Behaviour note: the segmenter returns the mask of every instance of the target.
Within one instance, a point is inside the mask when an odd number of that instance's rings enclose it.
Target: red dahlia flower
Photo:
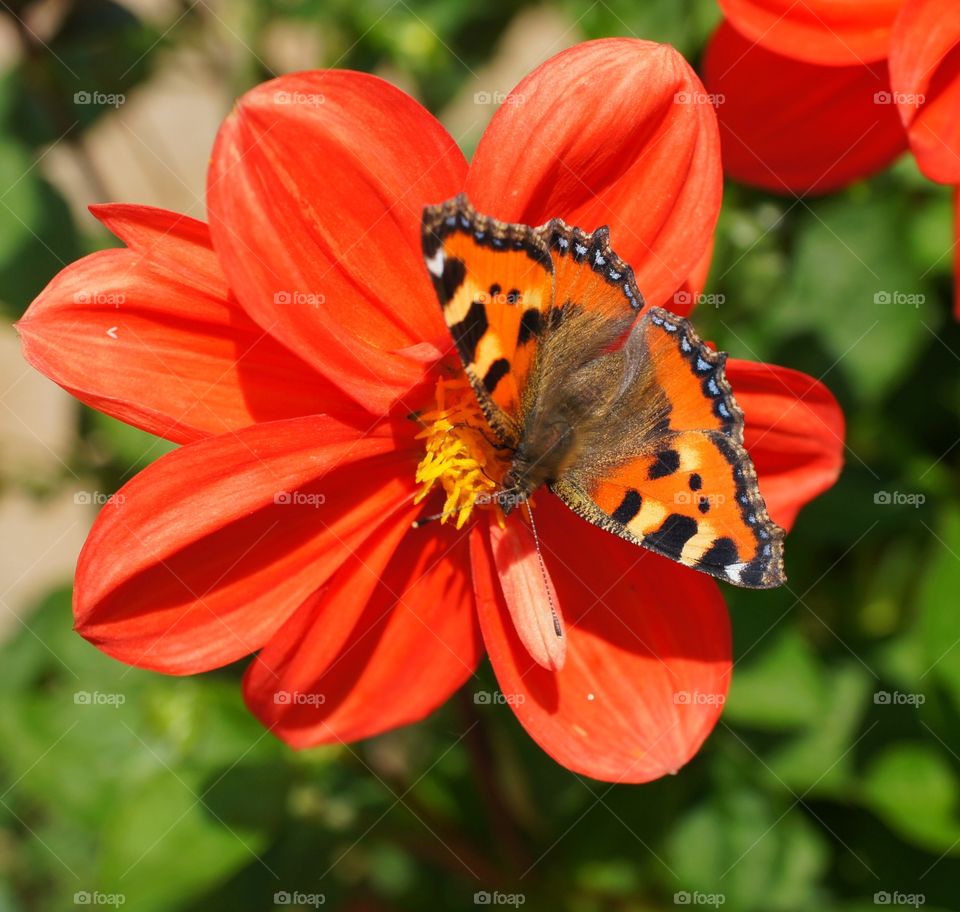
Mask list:
[[[437,439],[420,436],[428,412],[438,424],[479,419],[420,254],[422,208],[466,190],[478,208],[502,219],[539,225],[555,215],[588,228],[609,223],[612,238],[651,304],[693,301],[705,272],[722,190],[714,109],[686,102],[703,88],[683,59],[667,46],[619,39],[582,44],[557,56],[526,78],[496,113],[469,167],[453,138],[414,100],[375,76],[337,70],[284,76],[248,92],[225,122],[213,151],[208,192],[210,224],[147,207],[111,205],[92,210],[128,247],[92,255],[66,268],[35,301],[19,325],[27,360],[87,404],[183,445],[138,474],[99,515],[78,563],[75,591],[76,629],[104,652],[132,665],[177,674],[203,672],[257,652],[244,678],[245,700],[267,727],[295,747],[359,739],[423,718],[472,677],[485,651],[521,723],[546,751],[569,768],[601,779],[640,782],[675,770],[693,755],[718,718],[731,666],[729,621],[717,583],[584,523],[546,491],[536,496],[543,553],[567,627],[567,663],[556,672],[534,663],[521,644],[505,600],[524,587],[516,572],[502,583],[489,554],[486,523],[410,525],[419,515],[441,509],[442,497],[416,505]],[[788,527],[801,505],[834,482],[841,462],[843,417],[824,386],[790,369],[730,361],[727,372],[747,416],[746,438],[772,518]]]
[[[712,38],[703,63],[707,88],[723,100],[718,107],[725,171],[739,180],[779,192],[828,192],[883,168],[909,146],[922,172],[932,180],[957,187],[960,183],[960,16],[952,0],[719,0],[727,18]]]

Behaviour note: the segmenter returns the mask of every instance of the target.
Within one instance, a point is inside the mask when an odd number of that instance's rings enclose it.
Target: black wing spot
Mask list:
[[[697,473],[692,473],[689,478],[689,489],[696,492],[702,488],[702,477]]]
[[[722,537],[715,540],[709,549],[703,554],[698,563],[702,567],[711,569],[722,568],[739,562],[739,553],[735,543],[730,537]]]
[[[465,364],[472,364],[475,360],[477,344],[487,331],[489,327],[485,306],[480,301],[473,301],[464,319],[450,326],[450,331],[461,357]]]
[[[507,293],[506,298],[507,302],[512,305],[516,304],[522,299],[522,295],[519,289],[513,288]]]
[[[466,268],[463,261],[455,257],[449,257],[444,260],[442,275],[438,276],[431,275],[436,292],[441,304],[445,306],[451,299],[462,284],[466,276]]]
[[[767,568],[766,562],[758,559],[753,561],[741,572],[740,579],[741,583],[751,586],[757,587],[762,586],[764,582],[765,572]]]
[[[500,380],[510,371],[510,363],[508,359],[502,357],[497,359],[491,364],[483,378],[483,384],[488,393],[492,394]]]
[[[684,547],[689,540],[697,533],[698,525],[696,519],[678,514],[669,514],[660,528],[644,537],[643,543],[653,548],[663,554],[675,560],[679,560]]]
[[[532,337],[539,337],[542,327],[541,313],[538,309],[532,308],[525,310],[522,316],[519,328],[517,341],[518,345],[525,345]]]
[[[656,460],[651,466],[648,472],[648,479],[653,480],[672,475],[678,470],[680,463],[680,457],[678,451],[671,449],[667,449],[662,451],[656,455]]]
[[[698,509],[702,514],[706,514],[710,509],[710,503],[708,498],[704,497],[700,497],[698,500]]]
[[[611,516],[612,519],[622,525],[627,525],[638,513],[642,505],[642,498],[638,491],[634,489],[628,489],[621,503]]]

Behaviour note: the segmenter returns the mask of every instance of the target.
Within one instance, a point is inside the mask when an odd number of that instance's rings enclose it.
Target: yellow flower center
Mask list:
[[[463,526],[477,507],[495,510],[500,527],[504,526],[505,518],[494,496],[508,467],[509,459],[505,450],[498,451],[491,437],[489,427],[467,378],[460,374],[453,378],[439,378],[436,387],[436,405],[434,409],[419,413],[416,418],[424,427],[416,438],[425,440],[425,454],[417,468],[415,479],[422,487],[413,501],[418,504],[438,485],[445,491],[446,497],[440,518],[442,524],[455,515],[457,530]]]

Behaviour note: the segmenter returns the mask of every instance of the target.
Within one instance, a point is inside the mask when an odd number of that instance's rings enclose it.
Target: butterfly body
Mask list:
[[[423,243],[426,262],[456,348],[492,431],[511,458],[497,497],[506,514],[544,485],[587,521],[662,555],[736,584],[764,588],[782,583],[782,531],[768,518],[743,441],[743,417],[722,371],[726,355],[712,351],[699,340],[688,321],[644,303],[629,266],[612,251],[605,227],[588,234],[557,219],[537,228],[500,222],[476,212],[463,195],[424,212]]]

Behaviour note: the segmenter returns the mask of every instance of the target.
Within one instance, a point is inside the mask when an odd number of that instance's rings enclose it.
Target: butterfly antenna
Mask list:
[[[524,503],[530,522],[539,564],[550,607],[555,633],[557,637],[563,637],[563,632],[555,603],[553,602],[552,592],[541,550],[532,510],[527,499]]]

